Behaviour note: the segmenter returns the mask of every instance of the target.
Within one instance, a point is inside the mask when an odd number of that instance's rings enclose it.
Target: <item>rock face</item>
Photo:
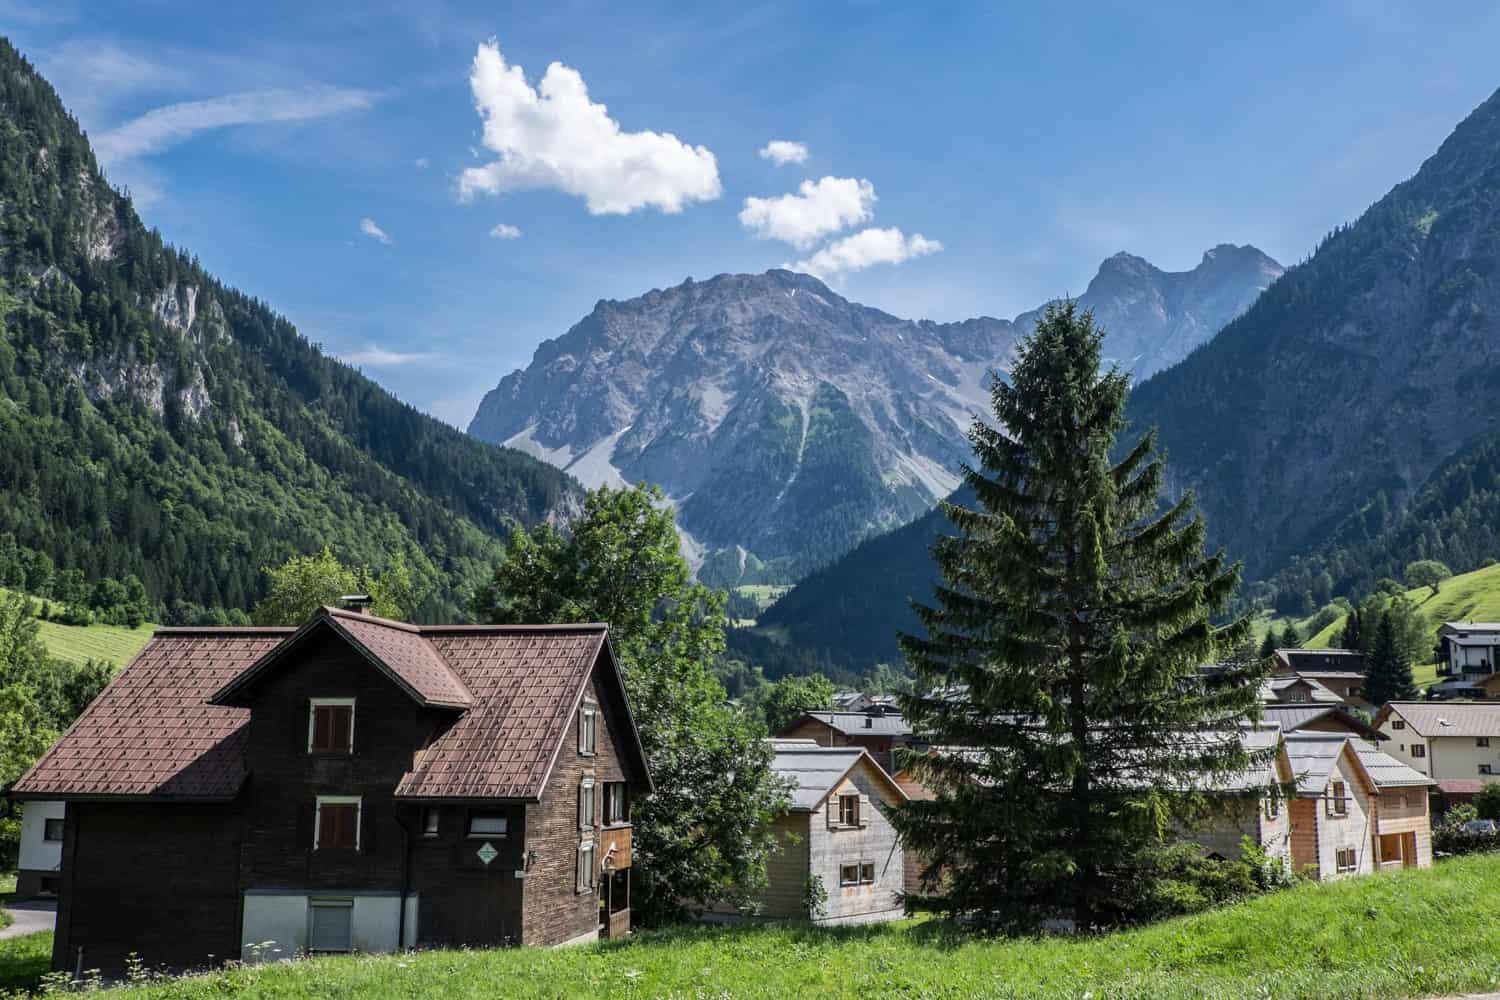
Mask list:
[[[646,480],[661,485],[676,507],[703,578],[720,583],[792,580],[847,551],[865,537],[919,517],[955,487],[968,447],[964,434],[975,412],[986,408],[989,372],[1005,370],[1019,337],[1033,326],[1040,310],[1009,321],[985,317],[949,324],[906,320],[848,301],[811,276],[775,269],[762,275],[722,275],[620,302],[606,301],[560,338],[542,343],[528,368],[508,375],[482,402],[468,430],[484,440],[519,447],[568,471],[589,486]],[[1278,264],[1251,248],[1218,247],[1192,272],[1168,274],[1123,253],[1108,260],[1080,300],[1111,330],[1110,352],[1140,377],[1179,358],[1238,312],[1281,272]]]

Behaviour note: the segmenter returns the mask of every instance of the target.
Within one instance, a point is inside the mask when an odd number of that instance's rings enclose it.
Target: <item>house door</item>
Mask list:
[[[1384,834],[1379,837],[1379,865],[1382,869],[1407,866],[1413,863],[1407,856],[1406,845],[1407,834]]]

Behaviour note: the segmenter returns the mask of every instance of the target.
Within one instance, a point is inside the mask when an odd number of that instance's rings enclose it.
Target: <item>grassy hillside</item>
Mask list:
[[[95,624],[87,626],[72,626],[54,622],[44,621],[38,623],[39,635],[50,656],[80,666],[90,659],[112,662],[116,667],[124,667],[148,642],[157,625],[148,622],[135,629],[119,626]],[[9,593],[5,588],[0,588],[0,596]]]
[[[1449,861],[1434,869],[1325,884],[1310,884],[1223,910],[1120,934],[1084,939],[990,940],[954,935],[937,923],[821,930],[788,925],[733,929],[696,927],[639,936],[626,942],[573,949],[432,952],[400,957],[320,959],[104,991],[103,998],[194,1000],[235,995],[261,997],[516,997],[924,997],[1265,998],[1418,997],[1500,988],[1500,855]]]

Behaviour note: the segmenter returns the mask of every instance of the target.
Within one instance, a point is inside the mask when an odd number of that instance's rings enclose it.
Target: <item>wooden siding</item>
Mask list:
[[[602,782],[625,780],[614,741],[622,729],[623,708],[612,699],[602,699],[597,666],[588,690],[601,707],[597,740],[598,754],[591,756],[579,753],[576,714],[540,802],[526,809],[525,849],[535,857],[524,882],[523,899],[522,944],[549,945],[566,942],[598,930],[600,915],[598,892],[576,892],[577,851],[585,833],[595,840],[596,883],[603,854],[599,847],[602,810]],[[585,775],[595,778],[595,827],[581,832],[578,822],[578,790]]]
[[[71,802],[65,818],[63,882],[53,950],[53,969],[99,969],[105,977],[121,975],[132,952],[150,968],[187,969],[240,956],[238,875],[241,814],[237,805],[154,805]]]
[[[413,833],[411,867],[412,891],[418,895],[417,941],[407,943],[433,947],[485,947],[519,943],[521,935],[522,881],[515,873],[524,868],[526,807],[516,804],[492,809],[451,804],[440,806],[438,835],[430,838],[423,835],[424,808],[405,806],[402,816]],[[502,813],[507,817],[508,831],[505,837],[470,838],[467,834],[470,815]],[[499,853],[487,866],[478,854],[481,847],[487,843]]]
[[[907,879],[904,852],[887,813],[900,801],[887,780],[882,779],[871,762],[862,758],[846,779],[831,792],[811,818],[808,842],[808,872],[821,879],[829,897],[821,922],[836,923],[889,918],[902,914],[900,895]],[[862,803],[861,827],[839,829],[829,824],[829,810],[837,817],[839,793],[859,792],[869,804]],[[843,887],[839,885],[841,864],[874,863],[876,876],[873,884]]]
[[[1317,880],[1320,876],[1320,862],[1318,828],[1318,819],[1322,801],[1309,798],[1294,798],[1289,803],[1291,858],[1294,871],[1307,874]]]
[[[1415,867],[1428,867],[1432,865],[1432,840],[1429,810],[1429,796],[1426,789],[1414,787],[1403,792],[1388,791],[1381,794],[1376,805],[1375,841],[1378,853],[1380,836],[1412,834],[1411,844],[1415,853]]]

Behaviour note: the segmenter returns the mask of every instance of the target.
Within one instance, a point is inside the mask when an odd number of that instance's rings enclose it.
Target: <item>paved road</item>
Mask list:
[[[0,930],[0,939],[10,938],[43,931],[54,930],[57,905],[55,901],[30,901],[21,903],[10,904],[7,908],[14,919],[10,926]]]

